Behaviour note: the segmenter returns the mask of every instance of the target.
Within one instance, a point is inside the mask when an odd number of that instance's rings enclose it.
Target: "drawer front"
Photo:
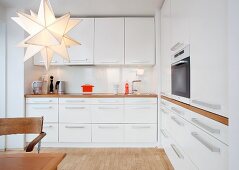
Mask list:
[[[57,104],[58,102],[58,98],[26,98],[26,103],[41,104]]]
[[[190,113],[189,121],[196,126],[206,132],[218,139],[224,143],[228,145],[229,144],[228,139],[228,126],[225,125],[208,118],[193,112],[189,111]]]
[[[124,99],[122,98],[95,98],[94,101],[95,104],[117,104],[115,105],[120,104],[124,104]]]
[[[128,124],[126,125],[125,126],[125,142],[157,142],[157,124]]]
[[[153,105],[155,104],[151,105],[126,105],[125,108],[125,122],[128,123],[157,123],[157,105]]]
[[[91,124],[66,124],[60,123],[59,126],[59,142],[91,142]]]
[[[120,124],[93,124],[92,127],[92,142],[123,142],[124,136],[124,125]]]
[[[59,103],[62,104],[89,104],[93,102],[94,100],[90,98],[59,98]]]
[[[200,169],[210,170],[214,169],[219,170],[223,170],[228,169],[228,146],[222,143],[210,135],[198,128],[193,125],[188,125],[190,126],[189,131],[190,138],[188,140],[186,151],[188,152],[191,158],[199,168]]]
[[[44,122],[58,122],[58,104],[26,104],[26,116],[29,117],[39,117],[43,116],[44,118]]]
[[[45,141],[45,143],[52,142],[58,142],[58,123],[44,123],[43,128],[43,132],[46,132],[46,136],[42,139],[43,144]],[[31,135],[26,135],[26,142],[30,142],[38,135],[33,134],[29,134]]]
[[[60,104],[59,107],[59,119],[60,123],[91,123],[91,112],[90,105],[85,105],[77,104],[79,105],[73,104]]]
[[[168,129],[169,130],[170,129],[170,125],[171,121],[170,119],[171,111],[169,110],[165,107],[161,106],[160,111],[162,120],[161,121],[163,130],[164,129]]]
[[[95,123],[123,123],[124,121],[124,114],[123,105],[96,105],[92,106],[92,122]]]
[[[125,104],[157,104],[157,98],[125,98]]]
[[[170,108],[171,103],[163,99],[160,100],[160,105],[164,107]]]

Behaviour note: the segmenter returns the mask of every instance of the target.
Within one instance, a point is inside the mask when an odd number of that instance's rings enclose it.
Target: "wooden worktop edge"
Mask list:
[[[201,109],[184,103],[178,101],[161,95],[161,98],[175,104],[180,106],[184,108],[199,114],[211,119],[218,122],[228,126],[229,124],[229,119],[227,117],[221,116],[217,114]]]
[[[26,93],[25,98],[56,98],[156,98],[159,96],[156,94],[148,94],[132,95],[128,95],[120,94],[116,95],[112,94],[49,94],[37,95],[31,94],[27,94]]]

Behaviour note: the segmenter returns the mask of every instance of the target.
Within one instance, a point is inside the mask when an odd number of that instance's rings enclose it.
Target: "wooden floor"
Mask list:
[[[123,148],[92,148],[88,149],[43,149],[42,152],[64,152],[68,154],[58,167],[58,170],[173,170],[172,166],[167,157],[165,153],[162,149],[150,148],[129,148],[131,149]]]

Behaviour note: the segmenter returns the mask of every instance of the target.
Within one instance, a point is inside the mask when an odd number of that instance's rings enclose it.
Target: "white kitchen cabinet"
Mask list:
[[[43,130],[41,130],[47,134],[42,140],[43,143],[47,143],[46,142],[48,143],[51,142],[49,143],[54,143],[58,142],[58,123],[44,123],[43,128]],[[28,134],[30,135],[26,135],[26,142],[31,142],[34,138],[38,136],[39,135],[32,134]]]
[[[29,117],[42,117],[43,115],[44,121],[45,122],[58,122],[58,104],[27,104],[26,107],[26,116]]]
[[[64,63],[62,57],[61,58],[58,54],[54,53],[51,63],[51,65],[63,65]],[[40,53],[41,52],[37,53],[34,57],[34,65],[43,66],[45,63]]]
[[[62,123],[91,123],[91,109],[89,105],[75,104],[60,104],[59,107],[59,122]]]
[[[171,49],[172,53],[174,53],[178,51],[184,47],[189,44],[189,38],[190,34],[189,25],[189,11],[191,7],[190,5],[189,7],[190,0],[171,0],[171,26],[172,40]]]
[[[68,33],[68,35],[77,41],[81,43],[81,45],[72,46],[69,48],[68,49],[70,60],[69,62],[65,60],[64,59],[64,64],[69,65],[88,65],[93,64],[93,56],[94,36],[94,18],[75,18],[75,20],[81,20],[81,22]]]
[[[196,1],[198,0],[193,0],[189,2],[190,8],[187,9],[190,11],[190,43],[191,66],[191,104],[197,107],[228,117],[227,102],[227,91],[228,87],[227,80],[227,0],[214,0],[210,1],[204,0]]]
[[[157,142],[157,124],[126,124],[125,127],[125,142]]]
[[[92,106],[92,123],[124,123],[124,109],[123,105],[96,105]]]
[[[124,125],[120,124],[93,124],[92,127],[92,142],[123,142],[124,140]]]
[[[154,65],[155,63],[155,31],[154,18],[152,17],[142,17],[132,18],[128,17],[126,18],[125,19],[125,64],[136,65]]]
[[[60,123],[59,126],[59,142],[91,142],[91,124],[66,124]]]
[[[165,0],[161,10],[161,25],[160,29],[161,35],[160,33],[161,39],[161,51],[160,62],[161,70],[160,68],[161,74],[160,72],[161,78],[161,92],[166,96],[170,96],[171,92],[171,52],[170,54],[171,42],[171,0]]]
[[[124,18],[95,18],[95,35],[94,56],[94,63],[97,64],[101,64],[105,65],[106,64],[117,65],[124,64]]]
[[[154,104],[150,105],[144,104],[140,104],[142,105],[125,105],[125,122],[128,123],[157,123],[157,105]]]

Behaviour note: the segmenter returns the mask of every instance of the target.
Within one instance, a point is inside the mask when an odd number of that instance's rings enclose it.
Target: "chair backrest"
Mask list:
[[[42,132],[43,122],[43,117],[30,117],[28,118],[0,118],[0,135],[4,135],[19,134],[39,134]]]

